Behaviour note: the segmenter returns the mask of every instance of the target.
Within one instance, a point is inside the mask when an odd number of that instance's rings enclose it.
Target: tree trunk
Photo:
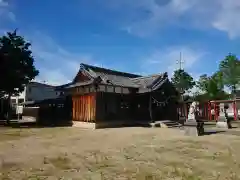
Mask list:
[[[8,94],[7,104],[8,102],[7,107],[7,116],[6,121],[7,125],[10,125],[11,115],[11,94]]]

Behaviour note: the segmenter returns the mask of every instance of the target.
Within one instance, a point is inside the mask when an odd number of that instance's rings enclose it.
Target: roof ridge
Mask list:
[[[165,74],[163,73],[156,73],[158,74],[153,74],[145,76],[138,77],[134,78],[129,78],[133,80],[136,79],[143,79],[149,77],[161,76]]]
[[[116,70],[112,69],[105,68],[97,66],[89,65],[90,64],[81,63],[80,66],[82,65],[83,66],[95,69],[97,69],[108,72],[110,73],[110,72],[118,74],[124,75],[128,76],[126,75],[133,76],[137,76],[141,77],[141,75],[130,73]]]

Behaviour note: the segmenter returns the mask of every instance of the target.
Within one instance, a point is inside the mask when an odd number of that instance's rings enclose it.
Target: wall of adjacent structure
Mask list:
[[[12,96],[11,98],[13,105],[19,104],[28,101],[38,101],[48,99],[53,99],[59,97],[60,93],[56,91],[55,92],[55,88],[56,87],[47,85],[40,83],[35,82],[33,83],[29,83],[24,89],[24,91],[17,96]],[[21,99],[21,103],[20,101]]]
[[[131,118],[132,120],[131,104],[132,100],[131,99],[131,94],[121,94],[105,92],[97,92],[96,101],[96,118],[98,122],[102,122],[107,121],[107,122],[112,121],[129,121]]]

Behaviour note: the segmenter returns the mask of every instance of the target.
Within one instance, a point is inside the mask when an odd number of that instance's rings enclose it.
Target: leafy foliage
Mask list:
[[[235,55],[231,54],[230,54],[225,57],[225,59],[220,62],[219,66],[219,70],[213,74],[214,75],[209,76],[205,74],[201,75],[199,80],[196,84],[196,87],[200,90],[194,94],[191,98],[192,99],[199,101],[218,100],[223,99],[227,99],[231,97],[229,94],[224,91],[224,87],[227,87],[231,89],[233,95],[235,95],[237,86],[240,84],[240,61]],[[188,73],[183,70],[176,70],[172,79],[172,81],[175,86],[180,93],[183,94],[194,86],[194,83],[192,78]]]
[[[209,78],[206,74],[202,74],[204,75],[201,75],[199,79],[196,83],[196,85],[199,89],[201,91],[205,93],[208,91],[208,86]]]
[[[188,73],[181,69],[174,71],[174,74],[171,80],[174,85],[181,95],[182,94],[183,94],[193,87],[195,84],[194,80],[193,79]]]
[[[219,71],[215,72],[212,76],[213,79],[217,84],[218,89],[223,90],[224,89],[223,74],[221,71]]]
[[[225,59],[221,61],[219,66],[219,70],[222,74],[223,82],[223,84],[230,88],[232,91],[232,93],[235,93],[236,89],[236,86],[239,84],[240,80],[240,62],[236,56],[231,54],[229,54],[229,55],[225,57]]]
[[[1,77],[0,75],[0,94],[6,94],[8,95],[17,94],[23,91],[24,90],[24,86],[27,84],[38,75],[39,71],[35,69],[34,62],[34,58],[33,58],[31,50],[29,49],[31,45],[30,43],[26,42],[22,36],[17,35],[17,31],[12,32],[8,32],[7,35],[0,37],[0,71],[2,75]]]
[[[208,77],[206,74],[202,75],[197,83],[197,85],[198,89],[202,92],[195,95],[196,96],[194,97],[201,101],[212,100],[225,99],[228,97],[227,93],[224,92],[223,77],[221,72],[217,72],[212,75],[213,76]]]

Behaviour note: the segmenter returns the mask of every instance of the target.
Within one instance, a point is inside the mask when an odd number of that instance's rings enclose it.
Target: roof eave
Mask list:
[[[154,80],[151,84],[147,86],[147,88],[152,89],[156,89],[156,86],[158,88],[168,80],[168,76],[166,72],[161,76],[160,76]]]
[[[80,66],[80,68],[77,74],[74,78],[72,82],[75,82],[77,77],[79,73],[80,72],[84,72],[82,73],[88,77],[88,78],[92,80],[93,79],[97,77],[93,77],[93,75],[87,70],[86,70],[85,66],[86,65],[81,63]]]
[[[88,85],[93,84],[93,80],[89,80],[91,81],[82,82],[74,83],[64,88],[67,89],[78,87],[84,86]]]
[[[108,83],[102,82],[98,84],[101,85],[109,85],[119,87],[129,88],[133,88],[137,89],[140,87],[136,85],[137,86],[129,86],[121,85],[117,85],[113,83]]]

